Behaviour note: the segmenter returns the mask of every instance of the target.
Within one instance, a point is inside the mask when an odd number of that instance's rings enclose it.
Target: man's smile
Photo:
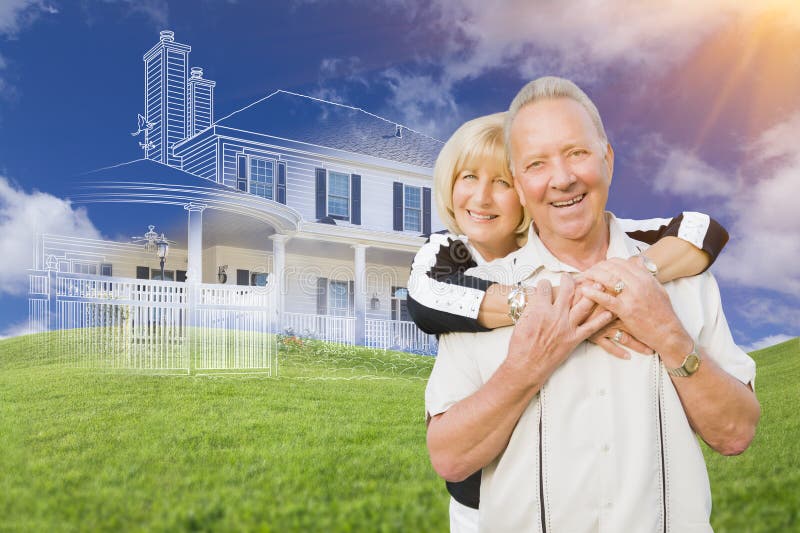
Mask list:
[[[550,205],[557,208],[562,208],[571,206],[580,203],[585,197],[587,193],[583,193],[568,200],[556,202],[551,202]]]

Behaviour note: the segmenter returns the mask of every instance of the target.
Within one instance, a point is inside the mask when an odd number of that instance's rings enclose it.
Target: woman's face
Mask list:
[[[501,172],[501,164],[486,164],[480,161],[469,165],[458,173],[454,182],[452,197],[455,220],[465,235],[487,261],[502,257],[518,248],[514,231],[520,223],[523,212],[511,178]]]

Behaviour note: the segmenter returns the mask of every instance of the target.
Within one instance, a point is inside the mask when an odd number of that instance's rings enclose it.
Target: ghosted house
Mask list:
[[[168,235],[172,240],[161,280],[161,265],[154,251],[136,243],[74,239],[51,235],[41,236],[31,279],[31,320],[42,328],[57,329],[92,326],[78,311],[66,311],[73,302],[142,307],[149,301],[157,307],[165,302],[151,295],[176,290],[179,326],[284,332],[344,343],[430,352],[434,341],[416,329],[407,316],[405,297],[410,262],[426,235],[443,227],[431,208],[431,173],[442,142],[361,109],[280,90],[216,120],[214,108],[215,82],[204,78],[202,68],[189,68],[190,46],[176,42],[172,32],[162,30],[159,41],[144,56],[144,113],[140,115],[138,135],[144,158],[91,172],[77,178],[81,189],[74,200],[134,206],[162,206],[163,212],[183,213],[185,233]],[[216,306],[228,314],[209,323],[198,310]],[[256,321],[245,327],[240,321],[258,316]],[[147,220],[158,227],[160,220]]]

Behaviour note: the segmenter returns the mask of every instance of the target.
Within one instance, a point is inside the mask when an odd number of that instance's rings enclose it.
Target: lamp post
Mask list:
[[[169,244],[162,233],[159,239],[156,243],[156,251],[160,261],[161,280],[164,281],[165,279],[164,269],[165,263],[168,253],[169,248]]]

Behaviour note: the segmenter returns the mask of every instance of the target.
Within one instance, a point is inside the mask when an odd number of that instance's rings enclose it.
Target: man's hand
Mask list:
[[[580,343],[599,331],[613,319],[612,314],[606,310],[592,315],[596,303],[586,298],[578,298],[572,306],[575,293],[575,283],[570,276],[562,273],[560,289],[554,302],[552,297],[553,289],[549,281],[540,280],[531,295],[525,310],[516,324],[509,346],[509,351],[506,362],[528,375],[545,379],[536,383],[539,387]]]
[[[625,360],[630,359],[630,354],[622,347],[626,347],[636,352],[647,354],[655,353],[650,347],[640,341],[628,331],[627,326],[615,317],[613,321],[588,338],[587,340],[599,346],[611,355]],[[581,299],[588,300],[583,294],[582,289],[584,285],[591,286],[594,282],[580,274],[577,280],[577,287],[573,299],[573,305],[577,304]],[[588,318],[590,320],[606,310],[602,305],[596,305],[593,301],[589,300],[595,306]],[[596,289],[602,289],[602,285],[596,284]]]
[[[636,264],[619,258],[612,258],[596,265],[584,272],[583,277],[596,283],[582,286],[581,291],[588,298],[615,314],[624,325],[627,332],[644,344],[662,354],[680,353],[687,354],[691,351],[692,341],[680,322],[673,309],[666,291],[650,273]]]
[[[619,346],[624,346],[634,351],[639,353],[652,355],[654,352],[650,347],[641,342],[629,332],[627,327],[620,319],[616,319],[593,335],[588,340],[604,349],[608,353],[616,357],[623,359],[630,359],[630,353]],[[604,308],[597,306],[595,311],[604,310]]]
[[[669,297],[663,287],[647,272],[634,263],[619,259],[611,259],[592,268],[584,275],[605,287],[606,291],[590,286],[580,289],[587,297],[615,313],[633,335],[655,348],[667,368],[678,368],[693,347],[701,354],[702,364],[692,376],[671,378],[691,426],[711,448],[725,455],[735,455],[745,450],[752,441],[760,414],[760,407],[751,388],[737,380],[718,365],[713,354],[708,354],[703,347],[695,345],[673,310]]]
[[[460,481],[495,459],[506,447],[510,437],[522,414],[545,382],[577,346],[612,320],[612,314],[606,311],[593,318],[588,318],[596,304],[585,298],[571,306],[576,285],[569,276],[563,274],[557,298],[553,301],[553,289],[549,281],[540,281],[534,290],[530,291],[528,305],[515,326],[509,345],[507,357],[488,381],[476,392],[458,402],[445,412],[432,417],[428,426],[427,441],[432,464],[437,473],[449,481]]]

